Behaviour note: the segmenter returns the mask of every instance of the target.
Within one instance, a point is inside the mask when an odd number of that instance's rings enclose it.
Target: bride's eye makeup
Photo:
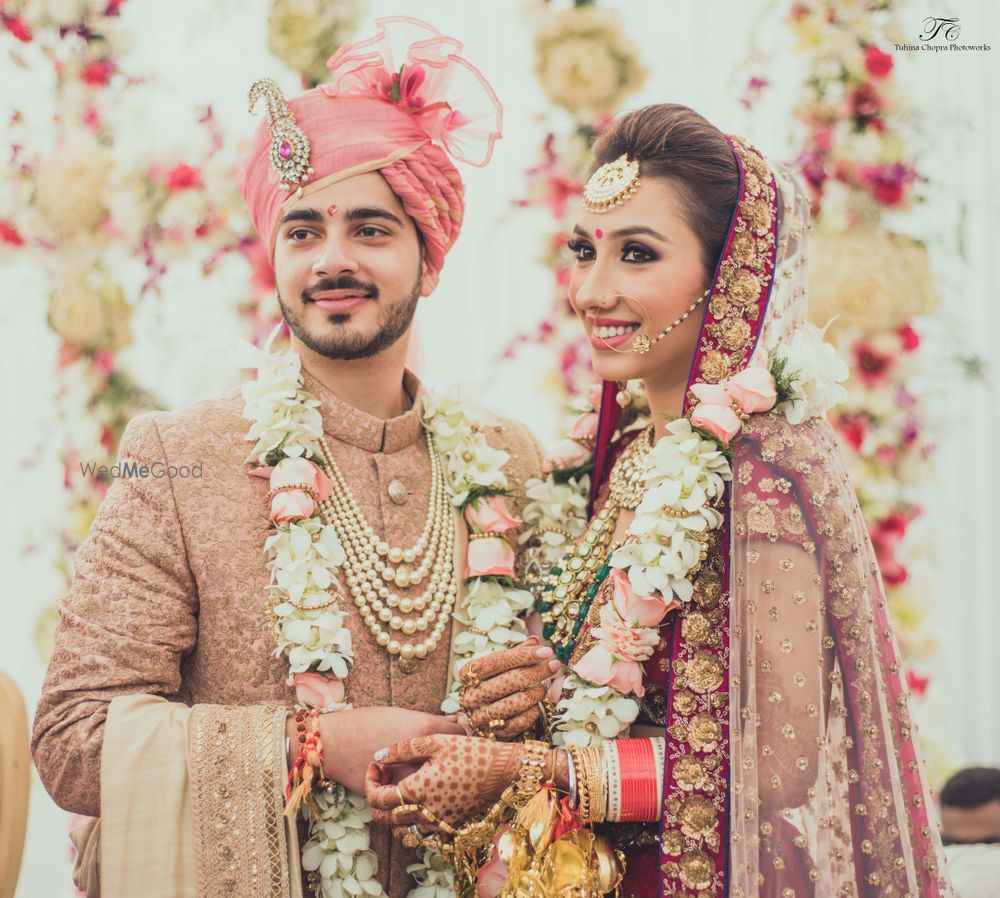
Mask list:
[[[594,257],[594,251],[592,245],[588,242],[576,237],[574,237],[567,241],[567,247],[578,261],[591,261]]]
[[[648,246],[638,242],[632,241],[623,246],[622,257],[622,261],[634,264],[639,264],[656,261],[661,257]]]

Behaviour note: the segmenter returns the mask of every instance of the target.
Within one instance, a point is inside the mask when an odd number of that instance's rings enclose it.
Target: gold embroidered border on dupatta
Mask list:
[[[661,894],[721,898],[726,892],[730,739],[730,656],[728,638],[729,608],[729,489],[722,510],[727,521],[716,542],[706,546],[706,564],[694,582],[694,599],[683,608],[671,651],[672,685],[667,715],[663,803],[661,817]],[[737,373],[746,365],[757,341],[771,290],[775,266],[778,191],[765,159],[739,138],[729,138],[740,169],[741,187],[728,239],[715,278],[694,361],[692,383],[716,383]],[[687,405],[698,402],[689,391]]]
[[[242,898],[282,898],[290,894],[289,848],[284,815],[285,760],[284,755],[286,709],[276,706],[229,707],[213,705],[196,705],[192,711],[189,746],[189,768],[198,894],[208,896],[233,895]]]

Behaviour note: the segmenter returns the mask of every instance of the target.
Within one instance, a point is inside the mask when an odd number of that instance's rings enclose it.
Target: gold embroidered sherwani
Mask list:
[[[101,813],[102,745],[110,702],[120,696],[151,694],[194,708],[187,726],[188,773],[199,894],[229,894],[246,865],[267,867],[253,894],[283,895],[288,874],[277,869],[274,811],[281,798],[285,710],[295,703],[285,660],[274,656],[275,642],[267,614],[268,579],[263,544],[268,531],[268,479],[249,476],[242,399],[237,392],[178,411],[141,414],[130,423],[120,445],[120,459],[202,467],[203,477],[122,478],[115,480],[76,558],[75,580],[60,607],[61,620],[34,725],[33,755],[44,785],[62,808],[95,817]],[[431,465],[421,420],[422,397],[417,379],[407,371],[405,384],[414,406],[401,416],[383,422],[343,403],[304,371],[304,388],[317,396],[331,450],[367,520],[396,545],[416,542],[426,518]],[[356,665],[347,680],[347,699],[356,707],[388,705],[436,713],[446,693],[450,641],[446,638],[411,674],[379,647],[350,602],[342,602],[356,654]],[[537,444],[521,424],[497,419],[485,428],[489,444],[512,455],[505,468],[515,514],[522,510],[524,481],[541,468]],[[404,895],[413,883],[404,868],[415,856],[392,840],[387,828],[372,825],[372,846],[379,856],[379,878],[393,897]],[[114,777],[116,759],[104,755],[103,775]],[[464,528],[460,528],[460,560],[464,572]],[[258,855],[270,840],[271,859]]]

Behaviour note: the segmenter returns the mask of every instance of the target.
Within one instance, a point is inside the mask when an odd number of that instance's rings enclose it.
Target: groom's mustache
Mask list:
[[[377,299],[379,294],[377,286],[373,283],[366,284],[355,278],[345,276],[335,279],[331,278],[323,279],[302,291],[302,297],[304,302],[312,302],[317,293],[333,291],[351,291],[372,299]]]

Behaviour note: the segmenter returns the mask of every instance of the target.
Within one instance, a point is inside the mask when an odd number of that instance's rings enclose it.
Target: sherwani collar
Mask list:
[[[302,366],[303,388],[321,401],[319,409],[322,416],[325,433],[334,439],[372,453],[394,453],[411,445],[423,436],[424,430],[422,421],[425,391],[416,375],[408,369],[404,369],[403,388],[412,401],[411,408],[401,415],[388,419],[378,418],[356,408],[338,397]]]

